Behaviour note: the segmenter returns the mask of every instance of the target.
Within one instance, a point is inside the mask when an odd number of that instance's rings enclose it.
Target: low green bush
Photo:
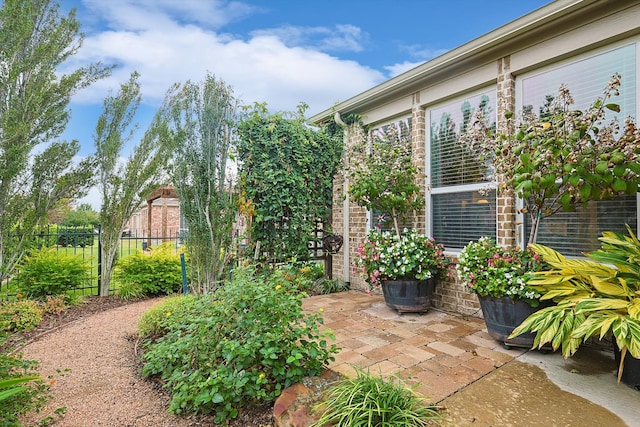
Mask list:
[[[0,303],[0,330],[8,332],[18,332],[31,330],[37,326],[43,319],[43,309],[38,302],[31,300],[21,300],[23,301],[5,302]]]
[[[92,226],[72,226],[70,227],[58,227],[57,234],[57,245],[62,246],[82,247],[89,246],[87,247],[93,246],[96,233]]]
[[[297,289],[302,292],[313,292],[315,283],[323,278],[324,278],[324,267],[322,263],[314,262],[298,263],[283,264],[274,268],[273,274],[281,277],[289,282]]]
[[[439,412],[439,408],[430,404],[410,388],[403,384],[399,378],[391,376],[387,380],[380,376],[374,376],[355,366],[357,374],[355,378],[346,378],[328,390],[326,400],[319,403],[314,409],[322,414],[312,427],[319,427],[329,425],[340,427],[365,427],[369,426],[384,427],[418,427],[439,424],[445,420]]]
[[[139,320],[138,325],[138,331],[141,337],[148,340],[155,340],[166,334],[169,330],[171,325],[180,322],[183,317],[188,314],[189,310],[196,306],[195,301],[196,297],[193,295],[173,295],[164,299],[163,301],[147,310]]]
[[[169,243],[163,243],[147,252],[140,251],[118,260],[115,271],[115,278],[118,295],[124,298],[133,298],[173,293],[180,290],[182,286],[182,272],[179,254],[177,254],[173,245]]]
[[[165,310],[164,317],[174,319],[166,324],[156,323],[169,330],[160,339],[145,348],[143,376],[160,376],[172,395],[169,411],[176,412],[215,413],[217,423],[237,416],[239,407],[271,403],[285,388],[307,376],[320,374],[338,350],[334,344],[328,345],[327,338],[334,338],[329,331],[319,332],[323,321],[320,313],[304,313],[302,309],[302,296],[292,284],[279,275],[257,275],[249,269],[237,268],[233,274],[233,281],[221,287],[212,295],[204,295],[192,300],[190,309],[174,313]]]
[[[38,300],[45,300],[47,296],[55,296],[64,294],[73,289],[82,287],[89,278],[91,267],[87,260],[83,259],[81,255],[59,252],[52,248],[43,248],[26,257],[21,264],[19,273],[11,283],[16,283],[19,290],[25,297]]]

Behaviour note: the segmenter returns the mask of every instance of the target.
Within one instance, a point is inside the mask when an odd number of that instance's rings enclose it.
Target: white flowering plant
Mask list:
[[[456,268],[461,281],[467,285],[471,293],[499,298],[506,297],[523,300],[534,307],[538,306],[541,294],[526,285],[527,278],[530,273],[544,269],[544,264],[540,256],[528,248],[523,250],[519,248],[504,248],[494,243],[490,238],[483,237],[476,241],[469,242],[459,255],[458,263]]]
[[[444,254],[444,246],[436,242],[433,238],[427,237],[416,232],[406,230],[399,236],[386,231],[382,232],[375,229],[369,232],[364,242],[358,246],[358,256],[355,261],[356,266],[361,269],[371,290],[380,285],[381,280],[410,279],[426,280],[444,272],[449,264],[449,260]]]

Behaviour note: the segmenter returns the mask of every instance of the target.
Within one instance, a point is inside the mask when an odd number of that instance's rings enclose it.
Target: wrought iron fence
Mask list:
[[[81,279],[82,286],[69,290],[81,295],[99,295],[102,266],[101,241],[101,230],[54,227],[48,227],[43,229],[37,234],[31,249],[27,252],[26,256],[34,255],[35,251],[48,247],[60,253],[65,253],[81,257],[90,267],[86,276]],[[162,236],[158,233],[141,236],[127,232],[122,236],[117,255],[120,259],[141,250],[147,250],[165,242],[169,242],[175,246],[177,251],[183,241],[183,233],[171,233],[167,236]],[[19,268],[12,277],[4,283],[0,283],[0,290],[6,295],[11,295],[20,288]],[[110,292],[117,290],[112,286]]]

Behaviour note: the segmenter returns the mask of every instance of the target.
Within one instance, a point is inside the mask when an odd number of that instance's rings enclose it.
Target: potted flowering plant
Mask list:
[[[540,256],[529,248],[522,250],[518,248],[505,248],[497,245],[489,238],[483,237],[466,245],[460,254],[456,268],[459,277],[467,286],[470,292],[477,294],[483,313],[488,333],[507,347],[512,346],[523,346],[530,347],[534,338],[530,333],[516,338],[508,339],[513,329],[537,309],[541,294],[526,285],[526,278],[533,272],[542,270],[544,265]]]
[[[363,273],[369,286],[369,291],[381,286],[387,305],[401,312],[426,312],[430,306],[435,284],[435,276],[444,272],[450,261],[445,257],[443,245],[436,243],[434,239],[405,229],[399,237],[393,233],[374,230],[369,232],[365,241],[358,246],[358,256],[355,262]]]
[[[636,194],[640,185],[640,140],[634,120],[626,119],[623,128],[615,118],[608,123],[607,111],[620,112],[620,106],[609,101],[618,94],[621,81],[620,74],[614,74],[602,94],[587,109],[577,110],[572,107],[574,101],[567,87],[563,85],[538,116],[531,110],[523,112],[520,118],[509,112],[505,113],[505,127],[498,132],[481,110],[474,113],[466,133],[462,135],[461,141],[477,159],[490,165],[498,183],[498,191],[510,191],[519,197],[523,205],[521,213],[528,216],[530,225],[527,246],[536,244],[541,221],[561,211],[574,211],[576,206],[625,194]],[[487,298],[478,293],[484,317],[504,316],[504,313],[489,313],[481,300]],[[520,299],[513,299],[514,295],[505,295],[513,301],[506,301],[502,306],[519,303]],[[515,328],[519,323],[507,326]]]
[[[380,285],[382,289],[386,304],[400,312],[424,312],[428,310],[435,285],[434,276],[438,270],[444,269],[447,262],[441,245],[437,245],[433,240],[414,231],[401,231],[411,220],[411,215],[420,210],[424,205],[421,189],[417,183],[422,176],[420,169],[412,160],[410,123],[402,121],[370,131],[369,137],[349,147],[346,168],[349,180],[348,193],[355,203],[382,218],[389,218],[394,233],[372,230],[359,248],[359,255],[355,264],[362,269],[370,291]]]

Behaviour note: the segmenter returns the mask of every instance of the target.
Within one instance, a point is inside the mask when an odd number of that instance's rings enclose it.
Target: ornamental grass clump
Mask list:
[[[319,427],[327,425],[338,427],[363,427],[367,426],[386,427],[415,427],[439,424],[445,421],[438,408],[428,403],[426,399],[417,394],[414,390],[404,385],[398,377],[391,377],[386,379],[372,375],[368,372],[364,372],[361,368],[355,367],[357,375],[354,379],[348,378],[329,389],[326,400],[319,403],[314,409],[322,414],[312,427]]]
[[[544,265],[540,256],[530,249],[521,250],[520,248],[504,248],[497,245],[489,238],[483,237],[466,245],[459,255],[458,262],[456,269],[461,280],[468,288],[470,292],[483,296],[488,296],[497,298],[506,297],[516,300],[523,300],[534,307],[538,306],[541,294],[526,285],[526,279],[528,274],[542,269]]]
[[[363,243],[358,246],[358,256],[355,261],[356,265],[364,274],[370,290],[380,285],[381,280],[392,280],[405,278],[410,279],[427,280],[445,271],[449,263],[448,259],[444,254],[444,246],[433,239],[420,234],[414,231],[406,231],[399,237],[389,232],[381,232],[377,230],[371,230]]]

